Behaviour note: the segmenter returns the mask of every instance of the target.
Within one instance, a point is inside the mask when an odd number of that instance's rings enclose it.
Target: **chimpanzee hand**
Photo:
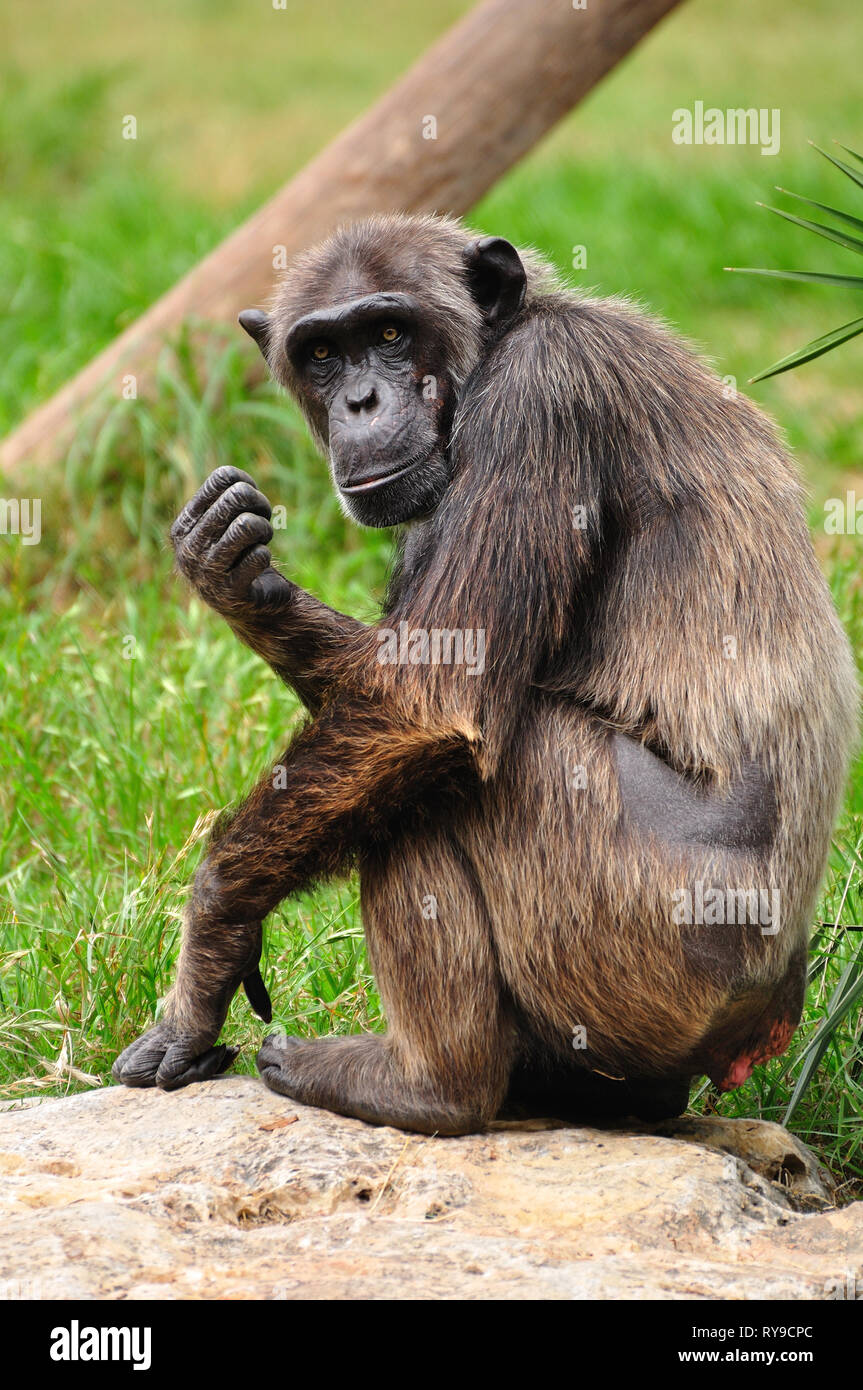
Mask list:
[[[240,617],[251,610],[276,610],[289,599],[293,586],[273,568],[268,544],[273,534],[270,503],[245,472],[229,466],[222,466],[213,472],[174,522],[171,533],[178,568],[206,602],[227,618]]]

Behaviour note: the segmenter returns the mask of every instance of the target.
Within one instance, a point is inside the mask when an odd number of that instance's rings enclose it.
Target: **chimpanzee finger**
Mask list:
[[[233,567],[230,572],[230,581],[234,592],[241,593],[248,592],[258,577],[264,573],[271,565],[272,559],[270,551],[266,545],[260,544],[247,551]],[[256,594],[250,597],[258,598]]]
[[[163,1025],[156,1025],[134,1041],[117,1057],[112,1068],[112,1074],[115,1080],[129,1087],[153,1087],[156,1083],[157,1071],[171,1043],[171,1037]]]
[[[282,606],[291,590],[290,582],[277,570],[272,565],[272,558],[267,547],[259,547],[262,554],[258,555],[258,548],[250,552],[247,558],[250,564],[261,565],[261,570],[257,578],[253,579],[247,591],[248,596],[257,608],[265,608],[269,605]]]
[[[271,507],[267,498],[249,483],[241,482],[233,485],[220,495],[196,524],[193,530],[186,539],[185,544],[194,548],[197,553],[202,553],[216,543],[234,520],[246,513],[268,519],[271,514]]]
[[[256,1058],[256,1066],[263,1081],[270,1089],[294,1098],[296,1085],[296,1076],[291,1065],[311,1044],[307,1041],[291,1035],[272,1033],[265,1038]]]
[[[182,510],[171,527],[171,539],[175,544],[186,536],[209,509],[218,496],[237,483],[246,483],[255,486],[252,478],[243,471],[228,465],[223,465],[212,472],[198,491]]]
[[[272,1021],[272,1007],[271,1000],[259,969],[257,968],[243,979],[243,987],[249,1002],[254,1011],[264,1022],[268,1023]]]
[[[267,518],[251,512],[244,512],[232,521],[222,535],[216,540],[208,551],[206,563],[222,570],[227,570],[238,564],[252,547],[265,546],[273,536],[273,528]]]
[[[171,1091],[220,1075],[231,1066],[239,1052],[240,1048],[219,1044],[194,1057],[190,1057],[187,1043],[176,1043],[166,1054],[157,1074],[156,1083],[162,1090]]]

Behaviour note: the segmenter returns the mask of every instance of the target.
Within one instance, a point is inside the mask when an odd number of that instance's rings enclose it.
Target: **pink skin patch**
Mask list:
[[[755,1066],[763,1064],[773,1057],[781,1055],[789,1045],[796,1026],[788,1019],[776,1019],[771,1025],[765,1041],[751,1050],[740,1053],[725,1067],[721,1062],[717,1068],[719,1076],[714,1072],[711,1076],[720,1091],[729,1091],[738,1088],[748,1080]]]

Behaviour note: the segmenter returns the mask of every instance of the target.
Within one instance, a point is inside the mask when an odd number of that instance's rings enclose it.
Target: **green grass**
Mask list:
[[[346,525],[292,408],[265,385],[250,397],[243,384],[243,356],[237,347],[212,352],[205,391],[191,369],[163,378],[156,409],[116,409],[92,448],[72,455],[65,477],[52,497],[43,496],[44,545],[18,549],[0,605],[6,659],[0,685],[0,764],[10,772],[0,793],[0,814],[5,829],[0,856],[0,887],[4,902],[0,967],[0,1082],[11,1094],[69,1085],[49,1070],[62,1048],[71,1066],[91,1075],[105,1073],[118,1046],[147,1022],[167,985],[183,899],[214,813],[240,794],[279,753],[299,713],[296,701],[202,604],[188,598],[174,577],[164,538],[176,497],[218,464],[241,457],[288,508],[291,526],[278,536],[300,582],[312,587],[321,552],[334,552],[325,596],[370,619],[370,592],[384,580],[389,540],[379,534],[366,543]],[[266,969],[277,1017],[310,1031],[349,1030],[379,1020],[378,1005],[365,967],[355,887],[342,885],[282,908],[268,930]],[[236,1004],[227,1033],[248,1044],[244,1060],[250,1065],[254,1031],[247,1008]],[[270,462],[270,443],[294,440],[290,469]]]
[[[295,411],[268,386],[245,387],[249,348],[231,326],[212,336],[204,369],[166,354],[155,400],[114,404],[95,439],[79,441],[52,476],[8,483],[4,492],[42,497],[43,543],[27,548],[0,536],[0,1094],[58,1093],[104,1079],[117,1050],[147,1023],[169,980],[180,914],[209,816],[241,795],[279,750],[299,712],[295,701],[173,577],[165,532],[178,507],[212,468],[227,461],[249,469],[289,513],[275,550],[289,575],[337,607],[371,619],[383,588],[390,542],[345,523]],[[450,3],[431,12],[401,5],[293,7],[289,43],[269,27],[287,16],[234,3],[139,6],[37,3],[15,9],[0,106],[0,432],[47,396],[359,110],[466,5]],[[711,5],[692,0],[475,211],[477,225],[541,247],[565,270],[575,244],[588,246],[588,267],[574,282],[642,298],[705,348],[739,382],[858,309],[852,293],[724,275],[724,264],[844,271],[844,256],[755,209],[777,183],[835,203],[836,186],[805,138],[861,145],[857,96],[863,12],[840,1]],[[811,490],[815,542],[856,652],[863,650],[859,540],[823,536],[822,500],[854,486],[863,498],[860,343],[752,391],[785,426]],[[279,1021],[315,1033],[381,1025],[380,1010],[363,952],[355,885],[343,883],[282,906],[267,931],[266,971]],[[863,1057],[858,1006],[843,1019],[793,1117],[793,1125],[852,1186],[863,1178]],[[701,1095],[697,1106],[780,1120],[839,984],[863,969],[862,935],[836,927],[816,931],[805,1019],[791,1050],[730,1096]],[[684,149],[670,144],[671,111],[700,97],[713,104],[782,107],[782,154],[771,160],[748,148]],[[857,765],[838,828],[817,921],[862,923],[863,774]],[[226,1027],[248,1069],[262,1030],[239,999]],[[139,141],[121,142],[118,122],[129,111],[139,115]]]

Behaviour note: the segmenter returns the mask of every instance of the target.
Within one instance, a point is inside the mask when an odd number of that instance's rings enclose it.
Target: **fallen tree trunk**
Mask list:
[[[284,246],[288,257],[345,220],[384,210],[464,212],[608,72],[680,0],[587,0],[586,9],[575,8],[571,0],[486,0],[443,36],[389,92],[319,155],[0,444],[0,469],[9,470],[26,460],[42,463],[56,456],[105,391],[119,396],[123,376],[134,374],[139,394],[148,387],[159,351],[186,319],[231,322],[239,310],[260,302],[272,285],[274,248]]]

